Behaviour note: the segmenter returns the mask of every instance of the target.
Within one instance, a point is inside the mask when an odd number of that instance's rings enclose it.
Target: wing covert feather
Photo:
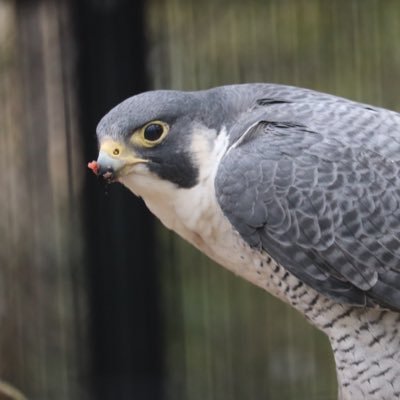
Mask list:
[[[317,118],[302,104],[277,102],[265,105],[265,114],[250,128],[239,121],[233,128],[236,139],[222,159],[217,172],[215,185],[217,198],[224,213],[238,232],[250,246],[264,250],[297,277],[322,293],[343,302],[359,305],[376,304],[395,309],[400,308],[400,115],[384,110],[363,108],[356,104],[340,99],[340,107],[327,103]],[[290,114],[293,118],[286,122],[281,119]],[[240,129],[245,137],[238,135]]]

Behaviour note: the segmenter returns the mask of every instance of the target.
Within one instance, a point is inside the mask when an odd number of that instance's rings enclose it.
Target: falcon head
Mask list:
[[[89,168],[109,181],[118,181],[129,187],[136,194],[142,196],[141,190],[160,181],[167,181],[179,188],[192,188],[199,180],[201,159],[206,157],[213,147],[215,139],[223,124],[229,123],[227,103],[218,99],[221,95],[218,90],[198,92],[156,91],[143,93],[128,99],[118,105],[102,118],[96,129],[100,148],[97,162],[89,163]]]

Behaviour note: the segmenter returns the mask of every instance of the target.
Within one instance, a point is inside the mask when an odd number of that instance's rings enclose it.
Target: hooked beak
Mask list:
[[[137,157],[132,151],[127,149],[124,145],[112,140],[106,140],[101,144],[97,161],[88,162],[88,168],[92,170],[96,175],[101,176],[109,182],[115,181],[120,176],[127,172],[127,168],[139,163],[146,163],[149,161]]]

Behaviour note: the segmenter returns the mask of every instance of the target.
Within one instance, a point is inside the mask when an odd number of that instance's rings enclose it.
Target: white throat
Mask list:
[[[163,180],[148,170],[145,165],[138,165],[134,173],[122,178],[121,182],[137,195],[142,197],[150,211],[159,218],[166,227],[173,230],[214,259],[216,255],[210,254],[210,249],[205,248],[205,241],[209,242],[221,227],[221,219],[225,220],[215,198],[214,180],[220,160],[227,150],[228,144],[228,137],[225,127],[218,133],[214,130],[203,127],[197,127],[192,134],[191,152],[199,172],[198,182],[194,187],[187,189],[178,187],[169,181]]]

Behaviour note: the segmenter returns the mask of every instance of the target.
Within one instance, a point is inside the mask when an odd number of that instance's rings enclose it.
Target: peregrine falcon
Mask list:
[[[395,112],[306,89],[274,84],[242,84],[191,92],[161,90],[143,93],[123,101],[102,118],[97,129],[100,150],[97,161],[89,162],[89,168],[109,181],[121,183],[138,196],[142,197],[147,206],[163,223],[224,267],[293,306],[315,326],[327,334],[333,348],[339,385],[339,398],[343,400],[400,400],[400,114]]]

